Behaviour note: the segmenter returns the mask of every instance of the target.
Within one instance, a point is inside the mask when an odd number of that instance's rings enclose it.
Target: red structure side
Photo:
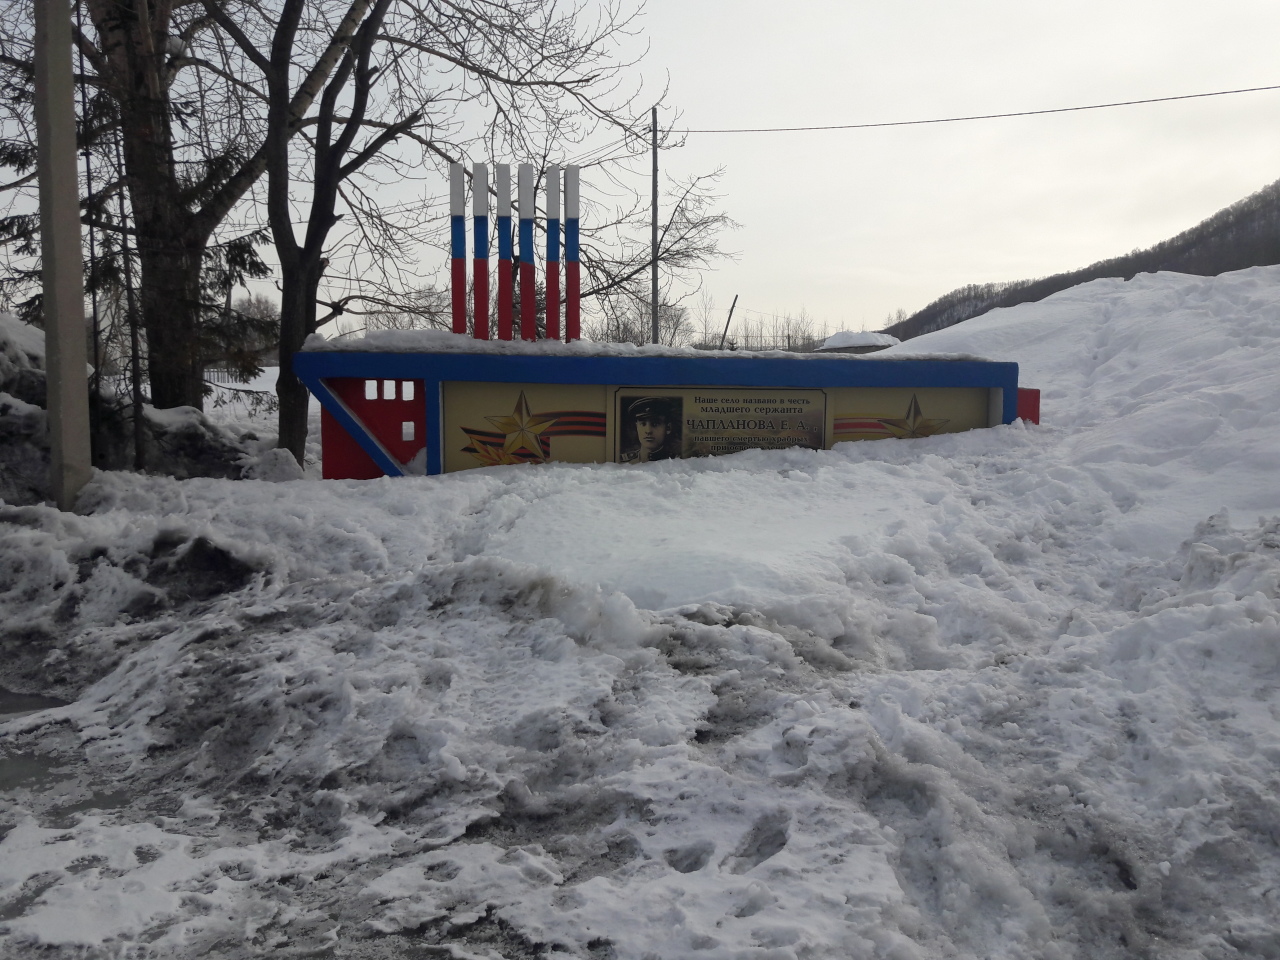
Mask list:
[[[422,380],[344,378],[327,378],[324,383],[343,403],[364,428],[400,463],[406,464],[415,459],[426,446],[426,411]],[[370,479],[383,476],[384,472],[327,410],[322,413],[323,475],[324,479]]]
[[[321,418],[322,464],[322,479],[373,479],[384,476],[384,472],[326,409],[322,409]]]
[[[1040,389],[1019,388],[1017,399],[1017,417],[1035,424],[1040,424]]]

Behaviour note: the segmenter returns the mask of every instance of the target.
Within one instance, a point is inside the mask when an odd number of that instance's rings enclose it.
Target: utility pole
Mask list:
[[[732,317],[739,295],[736,293],[728,313],[728,317],[726,323],[719,345],[719,349],[723,349],[726,340],[729,327],[731,323]]]
[[[659,316],[658,247],[658,138],[657,109],[655,105],[651,112],[652,193],[651,209],[651,309],[652,343],[656,344],[660,342]]]
[[[76,155],[70,12],[63,0],[35,0],[35,112],[37,128],[44,327],[46,336],[46,373],[48,420],[51,452],[50,483],[58,509],[70,510],[91,473],[86,337]]]

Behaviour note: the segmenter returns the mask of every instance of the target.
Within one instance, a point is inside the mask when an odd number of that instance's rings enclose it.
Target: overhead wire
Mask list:
[[[1077,112],[1140,105],[1280,90],[1280,84],[1237,89],[1066,107],[975,115],[897,121],[788,127],[728,128],[686,129],[678,132],[684,134],[714,134],[781,133],[882,128],[951,123]]]

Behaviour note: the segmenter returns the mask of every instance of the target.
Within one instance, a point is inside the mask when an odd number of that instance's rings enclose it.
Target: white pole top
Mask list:
[[[561,168],[555,165],[548,167],[546,185],[546,215],[548,219],[560,220],[560,182]]]
[[[489,212],[489,189],[488,166],[484,163],[474,163],[473,168],[472,186],[473,190],[473,217],[487,217]]]
[[[564,215],[566,220],[579,220],[579,165],[569,165],[564,168]]]
[[[509,218],[511,214],[511,173],[509,164],[499,163],[494,165],[495,175],[495,182],[497,197],[497,205],[496,216]]]
[[[450,216],[465,216],[465,181],[463,165],[459,163],[450,163]]]
[[[519,215],[521,219],[533,219],[536,215],[533,207],[534,199],[534,167],[530,164],[520,164],[518,168],[518,201]]]

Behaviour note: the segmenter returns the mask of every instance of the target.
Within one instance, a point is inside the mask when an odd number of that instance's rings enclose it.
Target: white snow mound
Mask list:
[[[1215,278],[1160,275],[1094,283],[891,348],[890,355],[978,354],[1021,363],[1023,384],[1042,388],[1044,425],[657,464],[491,468],[434,478],[320,482],[261,468],[262,483],[97,474],[74,513],[0,505],[0,685],[71,701],[0,716],[0,954],[15,958],[271,956],[768,960],[1279,957],[1280,860],[1280,268],[1261,268]]]

